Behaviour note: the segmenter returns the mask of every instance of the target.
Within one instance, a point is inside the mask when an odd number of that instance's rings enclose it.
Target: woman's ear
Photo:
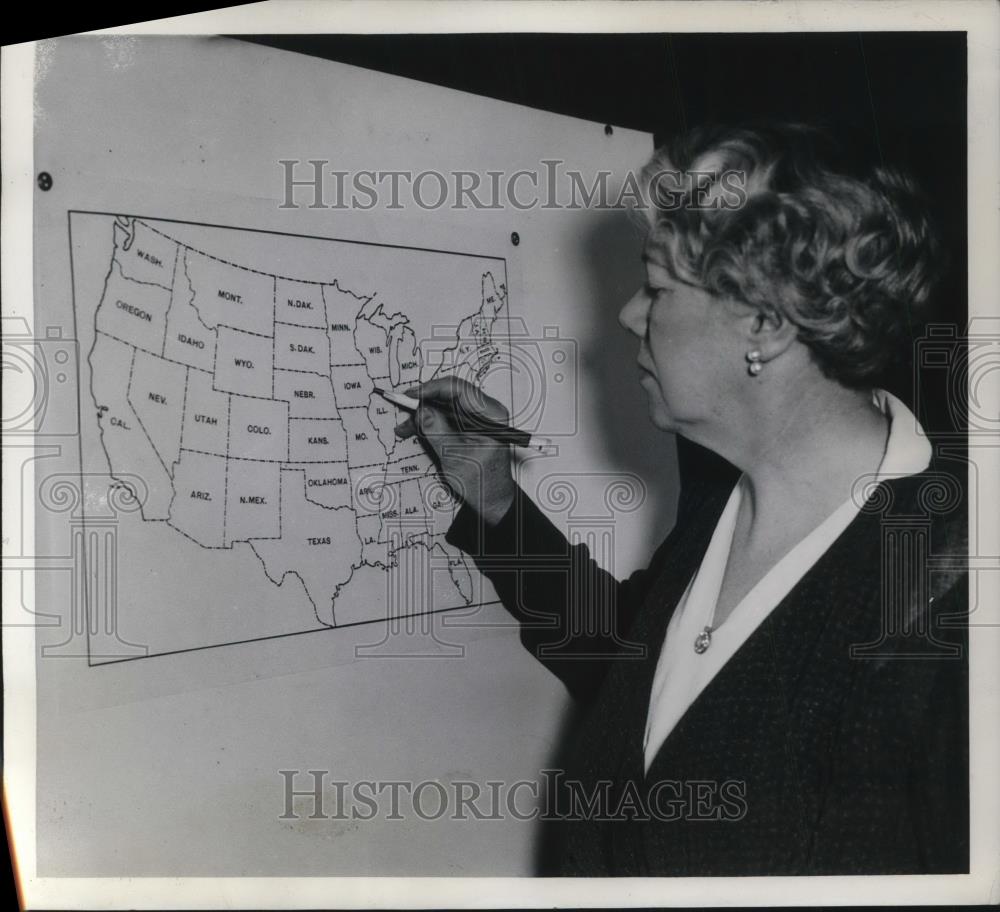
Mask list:
[[[757,311],[747,317],[744,326],[748,350],[759,351],[761,362],[767,362],[781,355],[796,340],[798,333],[797,327],[777,311],[767,312]]]

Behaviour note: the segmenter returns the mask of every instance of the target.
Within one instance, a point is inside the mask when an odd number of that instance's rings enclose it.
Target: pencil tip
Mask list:
[[[375,393],[380,395],[384,395],[384,390],[381,388],[373,385],[373,389]]]

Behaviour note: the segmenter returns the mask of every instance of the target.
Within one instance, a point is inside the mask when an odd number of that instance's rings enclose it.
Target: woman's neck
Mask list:
[[[877,471],[885,452],[889,428],[887,418],[872,404],[870,392],[850,390],[825,380],[801,386],[782,402],[767,399],[767,407],[746,412],[742,451],[723,455],[744,472],[747,495],[745,528],[751,537],[758,524],[767,527],[779,522],[808,526],[828,515],[849,497],[857,479]]]

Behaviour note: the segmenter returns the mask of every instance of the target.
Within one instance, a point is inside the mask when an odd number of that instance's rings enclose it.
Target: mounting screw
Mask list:
[[[605,135],[610,136],[614,133],[612,125],[606,124],[604,128]]]
[[[520,238],[518,232],[511,232],[511,242],[514,246],[518,246],[520,242]]]
[[[47,172],[44,171],[39,173],[37,180],[39,188],[44,191],[51,189],[53,183],[51,175]]]

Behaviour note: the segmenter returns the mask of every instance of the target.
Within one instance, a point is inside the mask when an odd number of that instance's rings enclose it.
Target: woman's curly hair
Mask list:
[[[665,266],[679,279],[699,285],[715,295],[741,301],[770,318],[789,320],[825,375],[851,387],[870,386],[896,355],[914,310],[925,304],[942,269],[943,254],[920,193],[911,179],[896,169],[877,167],[862,178],[847,175],[836,163],[837,149],[825,133],[799,123],[757,127],[702,127],[685,133],[658,151],[642,173],[651,232],[647,243],[663,256]]]

